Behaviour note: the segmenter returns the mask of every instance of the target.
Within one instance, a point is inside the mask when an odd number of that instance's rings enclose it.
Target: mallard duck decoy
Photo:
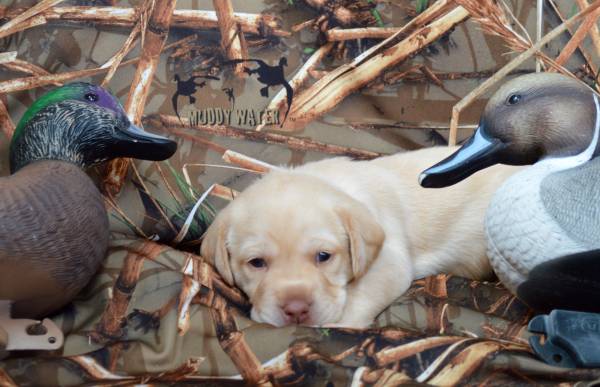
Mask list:
[[[555,308],[600,311],[600,210],[600,160],[598,147],[600,126],[600,107],[598,95],[583,83],[563,75],[548,73],[539,73],[522,76],[505,83],[489,100],[475,134],[454,154],[422,173],[419,181],[423,187],[443,187],[457,183],[479,170],[497,163],[512,165],[534,164],[509,178],[494,195],[487,211],[485,224],[488,243],[488,254],[497,275],[507,287],[533,308],[545,310]]]
[[[10,176],[0,178],[0,300],[13,300],[12,311],[13,317],[41,317],[56,311],[67,303],[86,285],[97,270],[107,251],[109,234],[108,218],[102,195],[83,168],[118,157],[129,157],[157,161],[169,158],[178,148],[174,141],[144,131],[131,124],[118,100],[102,88],[86,83],[73,83],[52,90],[37,100],[26,112],[17,126],[10,145]]]

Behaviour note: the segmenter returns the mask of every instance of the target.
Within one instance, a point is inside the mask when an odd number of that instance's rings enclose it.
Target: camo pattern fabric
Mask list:
[[[0,362],[0,384],[25,386],[130,385],[141,383],[168,385],[175,383],[218,385],[377,386],[408,384],[453,385],[472,385],[575,384],[584,385],[600,378],[600,370],[566,369],[551,367],[536,359],[527,343],[526,323],[531,316],[529,310],[497,283],[478,282],[442,275],[416,281],[408,292],[380,315],[371,330],[295,327],[276,328],[253,322],[246,317],[248,303],[237,290],[226,287],[212,268],[197,256],[168,248],[151,242],[115,236],[111,242],[110,254],[97,277],[71,306],[52,319],[65,331],[65,344],[62,350],[52,353],[14,353]]]

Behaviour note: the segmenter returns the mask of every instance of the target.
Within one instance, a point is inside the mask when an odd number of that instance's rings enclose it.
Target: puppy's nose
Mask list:
[[[310,308],[310,304],[304,300],[295,299],[287,302],[281,307],[285,315],[285,317],[288,323],[292,323],[301,324],[309,320],[310,314],[309,315]]]

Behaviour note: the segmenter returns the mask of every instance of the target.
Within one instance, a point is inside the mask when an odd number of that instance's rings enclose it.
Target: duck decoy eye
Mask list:
[[[327,261],[331,258],[331,254],[327,252],[321,251],[322,252],[318,252],[316,256],[316,259],[318,263],[322,263]]]
[[[97,94],[93,93],[86,93],[84,97],[85,99],[91,102],[96,102],[98,99],[99,98]]]
[[[518,103],[522,98],[523,97],[519,94],[513,94],[508,97],[507,102],[510,105],[514,105]]]

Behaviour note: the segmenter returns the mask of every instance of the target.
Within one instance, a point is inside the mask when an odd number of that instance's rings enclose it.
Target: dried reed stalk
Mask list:
[[[98,68],[80,70],[58,74],[51,74],[33,77],[18,78],[0,82],[0,94],[2,94],[45,86],[52,84],[67,82],[75,79],[92,76],[109,71],[109,67],[102,67]],[[164,50],[176,47],[189,41],[191,37],[187,37],[165,46]],[[136,63],[141,59],[138,57],[126,61],[119,64],[120,67]]]
[[[571,56],[577,48],[583,41],[583,40],[591,30],[592,27],[596,26],[596,21],[600,15],[600,7],[593,12],[586,16],[579,27],[575,33],[569,41],[562,49],[559,55],[555,60],[557,64],[564,65]]]
[[[296,24],[291,27],[291,31],[294,32],[298,32],[304,29],[315,25],[316,19],[310,19],[303,22]]]
[[[189,329],[190,325],[190,305],[193,299],[198,293],[200,290],[200,284],[195,279],[188,275],[184,275],[182,279],[182,289],[179,295],[177,313],[178,319],[177,324],[178,334],[181,336],[185,335]]]
[[[165,372],[158,374],[155,379],[151,377],[148,381],[174,382],[185,380],[188,376],[192,376],[198,373],[199,368],[201,364],[205,359],[204,357],[192,357],[194,358],[189,358],[186,362],[175,369]]]
[[[249,310],[251,306],[247,298],[240,290],[225,283],[221,277],[212,266],[207,263],[202,257],[189,253],[187,255],[194,261],[193,272],[193,278],[201,285],[213,291],[212,295],[200,293],[194,297],[194,303],[202,304],[211,307],[213,299],[221,297],[225,299],[231,304],[244,311]]]
[[[163,127],[168,131],[178,137],[185,140],[198,144],[205,146],[209,149],[222,154],[227,151],[227,148],[215,143],[203,138],[188,133],[181,130],[175,129],[177,128]]]
[[[11,52],[0,53],[0,66],[4,67],[11,71],[20,72],[30,75],[49,75],[50,73],[44,69],[38,66],[22,60],[18,59],[16,50]]]
[[[141,119],[148,94],[168,33],[172,14],[176,4],[176,0],[146,0],[154,3],[145,30],[142,54],[136,70],[125,106],[125,110],[130,120],[137,125],[141,124]],[[106,192],[116,195],[120,192],[131,159],[120,158],[112,161],[108,165],[103,187]]]
[[[26,30],[32,28],[44,25],[47,23],[46,19],[40,15],[36,15],[20,23],[16,26],[7,31],[6,32],[7,36]],[[3,6],[0,6],[0,11],[2,11]]]
[[[222,185],[216,184],[213,188],[211,195],[225,200],[230,201],[234,200],[240,193],[237,191],[231,188]]]
[[[141,27],[140,23],[136,23],[134,27],[123,45],[111,59],[104,64],[101,68],[110,67],[102,82],[101,85],[106,88],[125,56],[130,52],[138,38],[141,31]]]
[[[12,379],[8,374],[6,371],[1,368],[0,369],[0,385],[4,387],[18,387],[18,386]]]
[[[34,18],[45,10],[62,2],[64,0],[42,0],[27,10],[17,15],[9,21],[0,27],[0,38],[3,38],[12,34],[23,30],[30,27],[32,23],[28,23],[28,19]],[[34,19],[36,23],[40,23],[41,25],[41,19]]]
[[[412,378],[407,374],[403,372],[392,369],[382,369],[378,374],[375,383],[371,386],[377,387],[400,386],[410,384],[413,382]]]
[[[532,43],[524,27],[521,26],[518,21],[506,6],[501,6],[500,3],[494,0],[455,0],[462,6],[469,11],[474,20],[478,22],[484,32],[501,38],[510,49],[516,52],[523,52],[531,47]],[[536,57],[551,67],[565,74],[570,74],[567,70],[546,55],[541,51],[535,53]],[[519,34],[511,27],[511,20],[520,26],[526,37]],[[537,62],[541,66],[542,62]],[[508,14],[511,15],[510,19]]]
[[[588,52],[587,52],[584,47],[582,43],[578,47],[587,65],[589,71],[593,74],[596,72],[594,67],[593,62]],[[549,5],[559,19],[561,23],[564,23],[566,20],[560,11],[554,0],[548,0]],[[568,30],[572,37],[574,33],[573,29],[569,27]]]
[[[258,359],[245,340],[243,333],[239,331],[231,309],[225,300],[228,299],[235,304],[241,304],[248,308],[248,301],[238,290],[226,285],[212,267],[200,257],[189,253],[183,271],[188,276],[191,268],[193,281],[188,281],[189,285],[196,283],[206,288],[209,291],[195,292],[194,298],[196,302],[208,307],[214,324],[217,338],[223,350],[230,358],[240,373],[244,381],[249,385],[271,386],[268,377]],[[184,289],[184,295],[194,292],[193,289]],[[181,326],[185,328],[189,322],[185,322],[185,314]],[[184,309],[179,312],[186,313]]]
[[[443,85],[442,81],[438,78],[436,74],[427,66],[426,65],[423,65],[419,66],[419,71],[423,73],[427,79],[428,79],[439,87],[442,87]]]
[[[125,109],[130,119],[136,124],[140,124],[144,107],[155,71],[168,34],[172,14],[176,4],[176,0],[148,0],[154,3],[151,12],[150,17],[145,27],[144,41],[142,49],[142,54],[136,72],[132,81],[132,86],[127,101],[125,105]]]
[[[503,349],[523,350],[522,346],[512,346],[492,341],[486,341],[473,344],[463,350],[457,355],[452,358],[435,376],[427,381],[428,384],[435,385],[456,385],[462,381],[467,380],[472,373],[479,369],[482,363],[489,357]]]
[[[243,333],[238,330],[236,322],[229,309],[224,303],[222,306],[210,309],[210,313],[213,319],[215,326],[218,340],[223,350],[230,358],[235,365],[243,379],[248,385],[257,386],[272,386],[267,374],[263,373],[263,368],[260,362],[245,340]]]
[[[17,59],[17,51],[10,51],[8,52],[4,52],[0,53],[0,65],[11,62]]]
[[[416,354],[430,349],[451,344],[465,340],[465,337],[453,336],[441,336],[437,337],[430,337],[414,341],[394,347],[387,348],[376,353],[372,358],[379,367],[383,367],[389,364],[399,361]]]
[[[93,24],[106,26],[131,27],[139,20],[135,8],[102,6],[103,7],[75,6],[64,7],[54,7],[46,10],[38,15],[45,22],[64,22],[79,23],[84,25]],[[268,14],[234,13],[235,21],[240,26],[243,32],[252,34],[281,37],[291,36],[289,32],[281,29],[279,20],[272,15]],[[218,29],[218,23],[216,12],[212,11],[192,10],[182,10],[174,10],[170,27],[175,28],[198,29]],[[0,6],[0,19],[13,19],[23,12],[23,9],[9,9]]]
[[[438,274],[440,275],[430,276],[425,279],[425,285],[424,289],[426,293],[427,293],[433,297],[438,298],[447,298],[448,294],[446,285],[448,276],[445,274]]]
[[[137,236],[146,239],[149,237],[143,232],[143,230],[136,225],[125,213],[120,207],[114,200],[113,198],[108,195],[104,195],[105,207],[108,209],[112,209],[136,232]]]
[[[272,144],[284,145],[291,149],[305,151],[312,151],[329,154],[346,156],[358,159],[372,159],[382,155],[379,153],[341,146],[323,143],[310,139],[283,135],[274,133],[260,132],[221,125],[208,126],[202,125],[192,125],[190,128],[206,134]],[[151,115],[144,118],[144,124],[156,128],[165,128],[163,127],[176,128],[181,127],[181,123],[176,116],[160,115]],[[184,118],[183,125],[187,126],[188,121]]]
[[[331,42],[322,46],[317,50],[310,57],[294,75],[292,79],[288,82],[296,94],[301,87],[307,82],[310,76],[310,72],[315,66],[321,62],[326,55],[330,52],[333,47],[333,43]],[[278,110],[287,109],[286,102],[287,104],[286,95],[286,91],[283,87],[271,100],[267,108],[269,110]],[[260,131],[266,125],[262,124],[257,127],[257,131]]]
[[[308,72],[311,78],[312,78],[315,80],[319,80],[324,77],[330,72],[325,70],[309,69]]]
[[[544,4],[544,0],[537,0],[536,9],[536,41],[538,41],[542,38],[543,32],[543,24]],[[540,72],[542,69],[542,63],[539,57],[536,57],[536,72]]]
[[[94,385],[101,386],[117,386],[146,385],[153,382],[172,384],[179,381],[191,379],[192,380],[197,380],[197,373],[200,365],[206,358],[198,357],[190,358],[184,363],[178,367],[169,371],[157,373],[148,373],[137,376],[127,376],[117,374],[106,368],[93,357],[88,355],[77,355],[64,358],[68,360],[78,367],[81,374],[85,374],[91,380],[95,382]],[[109,350],[113,348],[121,343],[109,346]]]
[[[227,150],[223,155],[222,158],[226,163],[234,164],[247,169],[254,171],[258,173],[266,173],[280,168],[242,154],[231,150]]]
[[[221,47],[224,52],[226,57],[231,60],[247,59],[248,55],[244,42],[244,38],[243,33],[235,21],[233,7],[230,0],[213,0],[213,4],[216,12],[221,36]],[[234,74],[237,76],[244,76],[244,63],[239,63],[234,66]]]
[[[518,67],[542,48],[546,44],[555,38],[560,35],[578,20],[588,15],[592,12],[600,7],[600,1],[597,1],[589,7],[575,15],[545,35],[541,40],[537,42],[531,47],[516,57],[499,70],[496,74],[485,81],[467,95],[453,107],[450,124],[449,139],[449,146],[455,146],[457,141],[458,123],[460,113],[465,107],[469,105],[477,98],[485,92],[492,86]]]
[[[138,182],[141,186],[144,191],[148,196],[150,200],[158,211],[169,227],[173,233],[177,234],[177,231],[171,220],[162,207],[153,196],[141,176],[135,164],[132,164],[132,169]]]
[[[412,33],[405,39],[388,48],[387,43],[414,26],[410,23],[394,35],[379,45],[361,55],[350,64],[341,66],[318,81],[311,87],[298,95],[294,101],[287,122],[306,123],[324,114],[335,107],[347,96],[366,85],[377,77],[386,69],[403,61],[440,37],[470,15],[463,7],[457,7],[448,12],[438,19]],[[433,8],[435,4],[429,10],[428,15],[436,14],[440,6]],[[445,2],[441,1],[443,8],[446,9]],[[424,11],[420,16],[428,12]]]
[[[165,186],[177,204],[181,207],[183,207],[183,202],[182,200],[173,188],[169,182],[159,162],[154,162],[153,164],[159,173],[162,179]]]
[[[25,73],[25,74],[38,76],[45,75],[50,75],[50,73],[44,69],[38,66],[22,60],[17,59],[12,62],[6,63],[2,65],[12,71]]]
[[[0,99],[0,127],[2,131],[6,136],[7,140],[11,141],[15,128],[15,126],[11,119],[10,115],[5,104],[5,102]]]
[[[470,12],[472,19],[478,22],[485,32],[500,37],[509,48],[514,51],[521,52],[528,49],[532,43],[528,37],[525,38],[511,27],[511,20],[510,20],[501,4],[493,0],[457,0],[455,1]]]
[[[591,38],[596,51],[597,56],[600,56],[600,32],[597,24],[594,24],[591,28],[589,32],[590,32],[590,36]],[[588,1],[586,0],[576,0],[580,9],[581,10],[582,10],[586,9],[589,5]]]
[[[315,8],[320,11],[325,11],[332,14],[333,18],[338,22],[343,25],[349,25],[357,21],[356,17],[352,11],[342,5],[336,4],[333,6],[333,10],[330,9],[332,2],[325,0],[304,0],[308,5]]]
[[[8,80],[9,81],[0,82],[0,94],[8,93],[17,91],[26,90],[58,83],[67,82],[76,79],[95,75],[109,71],[109,67],[102,67],[98,68],[80,70],[58,74],[51,74],[43,76],[19,78]],[[188,36],[165,46],[163,51],[169,49],[177,47],[188,42],[194,38]],[[139,62],[140,57],[136,57],[121,63],[117,67],[121,67]]]
[[[486,70],[470,72],[431,72],[435,77],[437,79],[441,81],[449,80],[470,79],[476,79],[487,78],[495,74],[500,69],[494,69],[492,70]],[[411,69],[407,74],[403,72],[398,74],[392,73],[387,77],[385,79],[386,84],[393,84],[395,81],[400,80],[406,82],[414,82],[416,83],[433,81],[422,72],[418,72]],[[527,74],[531,72],[531,70],[524,69],[512,71],[509,75],[516,75]],[[429,127],[414,125],[407,127],[418,128],[427,128]],[[443,127],[438,126],[431,128],[443,129]],[[445,127],[447,130],[448,126]]]
[[[401,30],[401,28],[393,27],[388,28],[380,27],[367,27],[363,28],[337,29],[330,29],[325,32],[325,36],[326,40],[331,42],[336,41],[341,41],[367,38],[380,39],[384,39],[389,37]]]
[[[2,94],[31,89],[58,83],[62,83],[71,81],[75,79],[92,76],[108,71],[106,68],[94,68],[56,74],[43,75],[32,77],[17,78],[1,82],[0,83],[0,94]],[[129,62],[122,63],[122,65],[133,63],[132,61],[127,61]]]
[[[113,287],[112,297],[109,301],[99,323],[96,326],[95,330],[90,334],[90,338],[96,342],[104,342],[121,339],[124,334],[123,329],[130,301],[140,276],[145,258],[153,259],[163,251],[165,247],[155,243],[147,242],[143,242],[137,247],[129,251],[126,257],[118,277]]]

